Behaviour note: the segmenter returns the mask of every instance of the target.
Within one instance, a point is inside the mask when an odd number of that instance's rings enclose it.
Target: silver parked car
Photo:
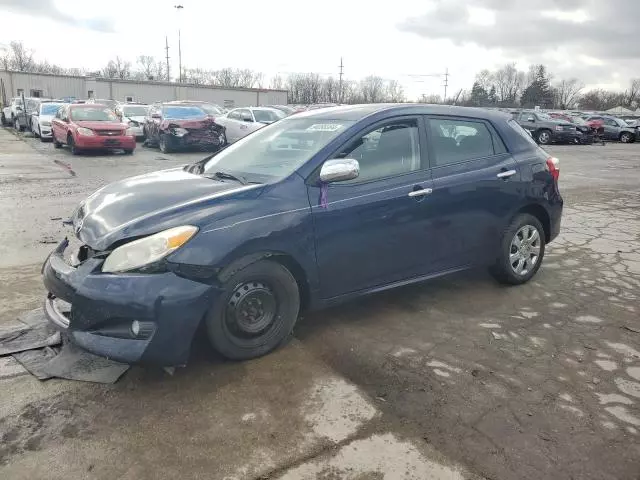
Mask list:
[[[225,127],[225,134],[228,143],[232,143],[257,130],[286,116],[282,111],[273,108],[259,107],[245,107],[231,110],[226,114],[215,118],[215,122]]]

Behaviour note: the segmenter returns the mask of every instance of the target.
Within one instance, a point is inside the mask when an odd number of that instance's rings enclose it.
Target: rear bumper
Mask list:
[[[136,141],[134,136],[102,136],[98,135],[92,136],[84,136],[78,135],[75,141],[77,147],[83,149],[135,149]]]
[[[183,365],[187,362],[193,337],[197,328],[216,294],[214,287],[177,276],[170,272],[155,274],[106,274],[101,272],[102,259],[90,258],[76,268],[67,264],[62,255],[68,244],[65,239],[49,256],[42,267],[43,281],[48,293],[44,306],[45,313],[50,322],[58,328],[67,332],[72,342],[92,353],[126,363],[144,363],[167,366]],[[70,310],[67,314],[59,309],[56,297],[70,304]],[[131,329],[134,320],[144,327],[136,336]]]

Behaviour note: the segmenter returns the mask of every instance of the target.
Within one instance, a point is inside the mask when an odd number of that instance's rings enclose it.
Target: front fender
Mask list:
[[[252,201],[251,208],[244,208],[235,214],[201,227],[199,233],[186,245],[168,258],[169,262],[190,265],[206,266],[220,272],[237,260],[245,257],[255,261],[254,257],[261,258],[266,254],[288,256],[301,266],[305,273],[311,291],[317,290],[318,280],[315,258],[315,242],[311,211],[306,192],[306,186],[303,181],[296,173],[289,178],[278,184],[265,188],[261,195]]]

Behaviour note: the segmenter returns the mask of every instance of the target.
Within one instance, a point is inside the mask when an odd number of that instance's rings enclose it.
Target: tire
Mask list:
[[[170,145],[170,141],[166,134],[160,134],[159,141],[159,148],[162,153],[171,153],[173,149],[172,149]]]
[[[625,143],[632,143],[634,139],[632,134],[628,132],[622,132],[619,137],[620,142]]]
[[[551,133],[549,130],[543,129],[535,133],[535,139],[537,143],[543,145],[547,145],[551,143]]]
[[[268,260],[260,260],[233,273],[223,284],[223,292],[215,301],[205,320],[209,339],[215,350],[225,357],[232,360],[245,360],[265,355],[283,344],[290,336],[297,319],[300,307],[300,295],[297,283],[292,274],[281,264]],[[255,318],[247,320],[247,312]]]
[[[19,117],[15,117],[14,120],[14,127],[16,131],[20,132],[24,131],[24,126],[22,126],[19,120]]]
[[[133,154],[133,149],[124,149],[124,153],[127,155],[129,155]]]
[[[511,285],[517,285],[525,283],[535,276],[543,261],[545,250],[545,233],[541,222],[535,217],[529,214],[518,214],[504,231],[500,243],[500,252],[495,264],[489,270],[499,283]],[[523,250],[519,250],[516,239],[521,242],[526,235],[528,241],[523,245]],[[523,269],[518,273],[517,269],[522,265]],[[530,260],[521,262],[525,257]],[[534,261],[536,250],[537,255]],[[537,232],[537,236],[533,231]]]
[[[67,144],[72,155],[76,155],[80,154],[80,150],[77,148],[73,139],[72,135],[68,135],[67,140]]]
[[[0,123],[2,126],[6,126],[7,124],[6,118],[3,112],[2,114],[1,112],[0,117]]]

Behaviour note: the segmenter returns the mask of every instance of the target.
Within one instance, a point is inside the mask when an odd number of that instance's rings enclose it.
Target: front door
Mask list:
[[[433,182],[433,194],[429,197],[433,234],[437,241],[433,246],[434,263],[440,271],[490,262],[498,248],[503,229],[508,222],[509,213],[519,204],[522,189],[520,168],[508,152],[494,128],[487,121],[452,117],[426,118]]]
[[[401,117],[373,125],[344,145],[332,158],[354,158],[360,163],[360,175],[355,179],[326,185],[326,194],[322,195],[322,187],[309,186],[309,194],[315,230],[316,256],[323,299],[331,298],[359,290],[368,289],[403,280],[428,270],[430,250],[430,233],[425,227],[425,208],[431,192],[432,183],[427,166],[422,118],[418,117]]]

